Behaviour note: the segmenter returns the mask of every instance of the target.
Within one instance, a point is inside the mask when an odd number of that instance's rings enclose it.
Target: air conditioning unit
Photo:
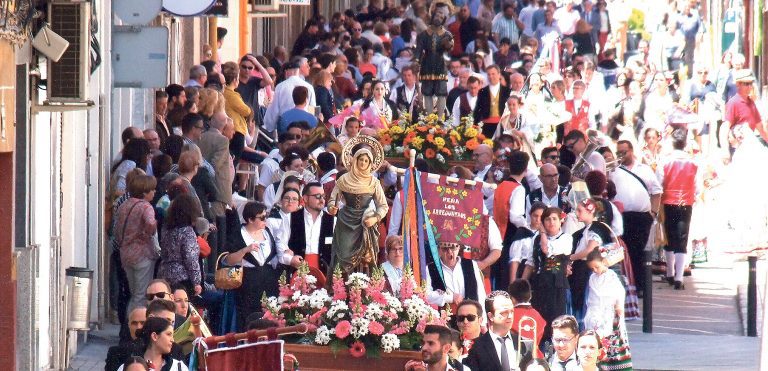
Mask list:
[[[281,0],[249,0],[250,8],[250,13],[259,13],[263,12],[266,13],[273,13],[278,11],[280,7]]]
[[[51,102],[62,103],[82,103],[87,101],[90,57],[91,10],[89,2],[75,2],[51,1],[48,8],[49,28],[69,42],[69,46],[57,63],[49,60],[48,67],[47,100]]]

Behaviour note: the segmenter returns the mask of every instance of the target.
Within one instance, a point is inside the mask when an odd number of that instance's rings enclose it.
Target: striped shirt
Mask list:
[[[519,39],[520,31],[518,27],[514,18],[509,19],[505,18],[503,13],[498,13],[494,18],[492,22],[492,32],[498,35],[498,39],[499,41],[504,38],[508,38],[512,45],[517,45]]]

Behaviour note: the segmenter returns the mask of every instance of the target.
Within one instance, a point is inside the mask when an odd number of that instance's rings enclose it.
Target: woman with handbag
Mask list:
[[[114,236],[119,248],[121,263],[125,271],[131,296],[126,313],[130,313],[134,308],[145,304],[145,290],[153,278],[155,262],[158,258],[156,250],[156,240],[157,222],[155,216],[155,210],[149,202],[153,199],[156,186],[156,180],[153,176],[143,175],[135,175],[127,186],[127,190],[131,197],[120,205],[117,211]]]
[[[194,230],[193,225],[201,213],[199,203],[195,196],[188,194],[182,194],[174,198],[166,214],[163,225],[163,231],[161,243],[161,261],[158,276],[168,281],[172,287],[182,286],[190,293],[199,296],[202,292],[202,281],[201,270],[199,262],[200,248],[197,242],[197,236]]]
[[[602,203],[589,198],[578,203],[576,210],[577,219],[586,226],[573,234],[573,249],[570,258],[573,262],[571,275],[569,280],[572,296],[572,305],[575,316],[581,324],[584,316],[584,308],[587,284],[591,273],[586,260],[587,255],[593,251],[610,247],[614,244],[613,233],[609,226],[597,220],[595,215],[603,212]]]
[[[238,331],[246,331],[248,315],[261,310],[261,299],[264,294],[268,296],[277,296],[279,292],[278,287],[278,280],[282,270],[280,264],[289,265],[298,268],[302,257],[291,255],[284,244],[278,245],[275,241],[274,235],[267,226],[267,209],[265,205],[259,202],[249,202],[243,207],[242,216],[245,223],[239,228],[231,228],[232,233],[229,242],[229,253],[221,260],[225,265],[232,266],[238,265],[242,267],[242,280],[240,286],[235,289],[235,305]],[[217,286],[220,277],[217,273]]]

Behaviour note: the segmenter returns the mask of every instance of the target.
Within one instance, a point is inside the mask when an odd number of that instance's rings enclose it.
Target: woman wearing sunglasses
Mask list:
[[[263,294],[270,296],[278,296],[278,281],[281,271],[279,264],[290,265],[298,268],[301,258],[290,254],[284,244],[276,244],[273,233],[267,226],[267,207],[261,202],[249,202],[243,207],[242,216],[245,223],[238,229],[236,225],[229,228],[232,232],[229,237],[229,254],[223,259],[223,263],[230,266],[243,266],[243,272],[242,285],[235,290],[235,305],[238,323],[238,332],[246,329],[248,315],[261,310],[260,300]],[[238,218],[231,218],[236,223]]]

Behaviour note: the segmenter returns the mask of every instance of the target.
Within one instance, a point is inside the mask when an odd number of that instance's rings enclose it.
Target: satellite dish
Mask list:
[[[118,0],[113,2],[113,9],[118,18],[126,25],[147,25],[158,15],[162,7],[162,0]]]
[[[195,16],[205,12],[215,4],[215,0],[163,0],[162,3],[164,10],[174,15],[181,16]]]

